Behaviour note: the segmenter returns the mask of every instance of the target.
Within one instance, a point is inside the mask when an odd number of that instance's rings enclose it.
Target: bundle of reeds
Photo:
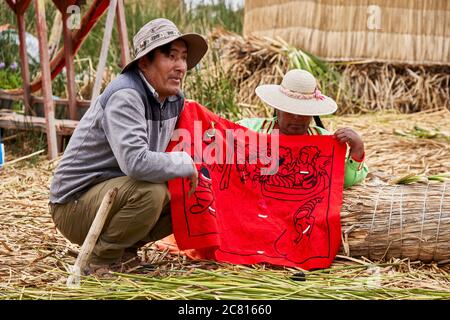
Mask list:
[[[254,93],[255,88],[261,84],[279,84],[285,72],[292,68],[301,68],[310,71],[317,78],[322,91],[336,100],[339,106],[337,114],[348,114],[372,111],[389,110],[394,110],[407,113],[428,110],[450,109],[450,66],[415,66],[403,64],[382,63],[370,61],[336,62],[325,62],[303,50],[294,47],[279,38],[273,39],[265,37],[250,36],[245,38],[221,29],[216,29],[212,34],[212,39],[219,48],[224,68],[236,87],[238,104],[243,108],[243,116],[268,116],[272,111],[263,105]]]
[[[336,96],[340,109],[340,114],[364,111],[396,110],[406,113],[428,110],[440,110],[446,108],[450,110],[450,66],[415,66],[400,64],[368,62],[360,63],[336,63],[335,66],[342,75],[340,86],[343,94]]]
[[[442,183],[433,183],[406,185],[373,185],[356,186],[345,191],[341,218],[343,241],[342,251],[345,255],[354,256],[363,256],[375,260],[381,260],[393,257],[400,258],[408,258],[412,260],[450,262],[450,187],[446,181]]]
[[[0,299],[50,299],[54,300],[65,299],[101,300],[121,299],[182,300],[190,299],[203,300],[233,300],[262,299],[268,300],[335,299],[350,299],[354,300],[381,299],[449,299],[450,295],[448,272],[440,267],[409,264],[405,261],[396,260],[389,263],[375,264],[365,261],[339,261],[332,269],[311,271],[306,273],[294,268],[278,269],[262,265],[248,266],[238,266],[202,261],[180,263],[168,263],[166,257],[166,263],[159,265],[163,272],[149,271],[138,274],[115,274],[112,279],[96,279],[92,277],[82,277],[82,287],[75,289],[69,289],[62,283],[55,281],[39,285],[6,283],[0,285]],[[52,273],[62,278],[66,277],[66,272],[53,268]]]
[[[283,47],[281,43],[262,38],[252,37],[245,39],[236,34],[230,32],[223,29],[215,29],[211,36],[212,39],[219,50],[224,69],[237,89],[237,96],[238,104],[243,107],[243,116],[252,116],[256,114],[269,115],[271,111],[260,104],[258,110],[254,110],[255,106],[259,104],[254,92],[255,88],[262,83],[279,83],[285,72],[289,67],[289,60],[287,55],[283,53]]]

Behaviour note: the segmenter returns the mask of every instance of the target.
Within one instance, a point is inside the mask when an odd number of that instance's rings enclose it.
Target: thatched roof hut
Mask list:
[[[244,35],[254,34],[259,36],[280,37],[293,45],[326,59],[337,60],[370,59],[380,61],[420,64],[450,64],[450,1],[444,0],[344,0],[245,0]]]

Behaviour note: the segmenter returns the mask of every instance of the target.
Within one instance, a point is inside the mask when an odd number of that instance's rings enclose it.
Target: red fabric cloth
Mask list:
[[[252,146],[256,144],[236,135],[231,139],[226,139],[226,130],[237,129],[248,133],[247,129],[217,116],[196,102],[187,100],[177,126],[188,132],[191,137],[200,136],[204,138],[200,146],[184,138],[172,139],[167,151],[180,150],[181,145],[194,158],[199,174],[199,182],[196,191],[190,198],[187,194],[190,186],[188,178],[169,180],[174,235],[180,249],[197,249],[191,256],[238,264],[251,264],[264,262],[279,265],[300,267],[305,269],[328,268],[339,250],[341,240],[340,215],[344,175],[345,145],[340,143],[331,136],[297,136],[254,134],[259,140],[268,139],[255,150]],[[276,155],[271,143],[274,138],[279,138],[279,169],[274,175],[263,175],[260,168],[266,167],[259,161],[249,162],[257,155],[269,150],[269,155]],[[235,150],[234,160],[244,153],[237,147],[245,142],[246,163],[211,163],[211,158],[220,153],[211,150],[219,145]],[[220,160],[225,160],[228,154],[215,157]],[[204,159],[199,161],[201,153]],[[192,150],[186,149],[189,145]]]

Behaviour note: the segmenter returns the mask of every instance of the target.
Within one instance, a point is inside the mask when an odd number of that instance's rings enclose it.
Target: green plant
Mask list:
[[[11,133],[15,133],[16,137],[11,143],[6,143],[5,146],[7,154],[12,154],[14,158],[25,156],[40,150],[48,148],[47,147],[46,133],[42,132],[34,131],[30,130],[26,130],[18,133],[17,131],[11,131]],[[38,160],[37,156],[29,159],[28,161],[32,164],[36,164]],[[31,123],[28,125],[31,126]]]
[[[427,176],[423,175],[409,174],[406,175],[393,181],[394,184],[411,184],[419,182],[423,183],[427,183],[431,181],[445,182],[449,180],[450,178],[450,172],[444,172],[446,173],[441,173],[433,175]]]
[[[341,79],[341,75],[332,65],[327,63],[309,52],[302,50],[296,48],[279,39],[280,42],[284,43],[284,49],[287,53],[290,63],[290,68],[304,69],[314,75],[318,82],[321,90],[324,94],[329,94],[338,91],[339,84]]]
[[[20,71],[3,68],[2,70],[0,67],[0,89],[16,89],[21,87],[22,85],[22,80],[21,76]],[[0,65],[1,67],[1,63],[0,61]]]
[[[200,30],[195,30],[199,32],[204,32],[210,30],[218,26],[220,27],[238,34],[242,34],[243,25],[244,9],[242,8],[233,9],[231,5],[224,0],[214,0],[211,2],[202,1],[196,6],[194,10],[190,10],[190,17],[189,21],[194,21],[191,25],[195,28],[201,26]],[[192,8],[192,1],[190,5]]]
[[[423,128],[417,125],[414,125],[413,129],[405,130],[396,129],[394,130],[394,134],[401,136],[412,137],[410,138],[429,139],[434,139],[439,140],[450,141],[450,134],[447,132],[441,132],[439,128],[427,129],[429,128]]]
[[[185,91],[187,98],[196,100],[214,112],[231,120],[236,120],[239,118],[240,110],[237,105],[236,98],[236,90],[232,83],[232,79],[227,76],[223,68],[217,49],[212,48],[201,64],[189,72],[186,78]]]
[[[66,83],[67,85],[67,79],[65,69],[63,69],[63,71],[56,76],[54,80],[53,78],[52,85],[52,91],[53,95],[58,97],[63,98],[67,96],[66,92],[67,88]]]

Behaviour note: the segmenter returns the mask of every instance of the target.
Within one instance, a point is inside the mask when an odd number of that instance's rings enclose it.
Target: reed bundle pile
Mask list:
[[[315,75],[319,82],[322,92],[334,98],[339,106],[337,114],[349,114],[374,111],[394,110],[406,113],[422,111],[433,111],[445,109],[450,109],[450,66],[435,66],[413,65],[377,62],[371,61],[325,62],[314,56],[290,45],[280,38],[273,38],[254,36],[243,37],[222,29],[217,29],[210,35],[219,51],[224,70],[229,76],[237,90],[237,103],[243,108],[243,116],[268,116],[273,112],[263,105],[254,93],[255,88],[261,84],[280,84],[285,72],[292,68],[300,68],[308,70]]]
[[[392,258],[408,258],[412,260],[450,262],[450,185],[445,181],[441,183],[420,183],[409,185],[369,185],[357,186],[345,191],[341,219],[343,239],[343,245],[342,250],[344,254],[354,256],[363,256],[373,260],[380,260]]]

